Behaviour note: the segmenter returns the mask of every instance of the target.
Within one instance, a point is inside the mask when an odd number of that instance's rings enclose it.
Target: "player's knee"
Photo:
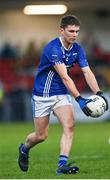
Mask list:
[[[73,125],[68,125],[66,126],[64,132],[65,130],[66,137],[67,135],[70,139],[73,135],[74,129],[74,125],[72,124]]]
[[[73,124],[71,127],[70,125],[67,129],[68,133],[71,133],[69,134],[73,133],[73,128],[74,130]]]
[[[73,120],[72,122],[67,124],[66,127],[69,132],[73,132],[75,125],[74,121]]]
[[[42,141],[46,140],[48,136],[48,132],[42,132],[44,133],[40,133],[38,136],[40,141]]]

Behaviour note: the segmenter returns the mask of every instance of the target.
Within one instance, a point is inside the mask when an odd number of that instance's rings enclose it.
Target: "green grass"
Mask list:
[[[89,123],[79,124],[81,123],[76,124],[74,141],[69,160],[74,160],[76,165],[80,167],[80,172],[75,175],[62,175],[58,176],[56,175],[57,163],[59,152],[59,142],[61,134],[61,127],[57,124],[54,125],[50,124],[49,132],[49,136],[47,140],[41,144],[33,148],[30,153],[30,165],[29,170],[27,173],[20,171],[17,163],[18,149],[19,144],[25,140],[26,135],[34,130],[33,124],[0,124],[0,179],[110,179],[110,144],[107,142],[110,137],[110,125],[109,121],[104,123]]]

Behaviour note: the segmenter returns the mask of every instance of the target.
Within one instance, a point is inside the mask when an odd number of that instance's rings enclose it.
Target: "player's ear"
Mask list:
[[[63,35],[64,31],[64,28],[61,28],[60,26],[60,30],[59,30],[61,35]]]

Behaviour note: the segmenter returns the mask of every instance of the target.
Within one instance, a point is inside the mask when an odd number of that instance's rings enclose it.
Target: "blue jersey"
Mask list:
[[[68,94],[68,91],[58,73],[55,71],[54,66],[54,65],[59,64],[65,64],[67,68],[68,69],[72,67],[77,63],[78,63],[81,68],[88,66],[88,64],[84,50],[77,42],[73,43],[70,49],[66,49],[63,45],[60,37],[53,40],[46,45],[43,51],[41,58],[40,63],[38,67],[34,85],[33,94],[38,96],[47,97],[55,95],[59,95]]]

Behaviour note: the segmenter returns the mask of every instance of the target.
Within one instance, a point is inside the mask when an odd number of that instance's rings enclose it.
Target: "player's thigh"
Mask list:
[[[64,127],[73,127],[74,125],[74,119],[73,110],[71,105],[63,105],[65,106],[61,106],[59,107],[54,109],[54,114],[55,114],[62,125]]]
[[[34,119],[35,129],[36,133],[38,133],[42,134],[48,132],[49,124],[49,116],[47,115],[48,116],[40,117],[35,117]]]

